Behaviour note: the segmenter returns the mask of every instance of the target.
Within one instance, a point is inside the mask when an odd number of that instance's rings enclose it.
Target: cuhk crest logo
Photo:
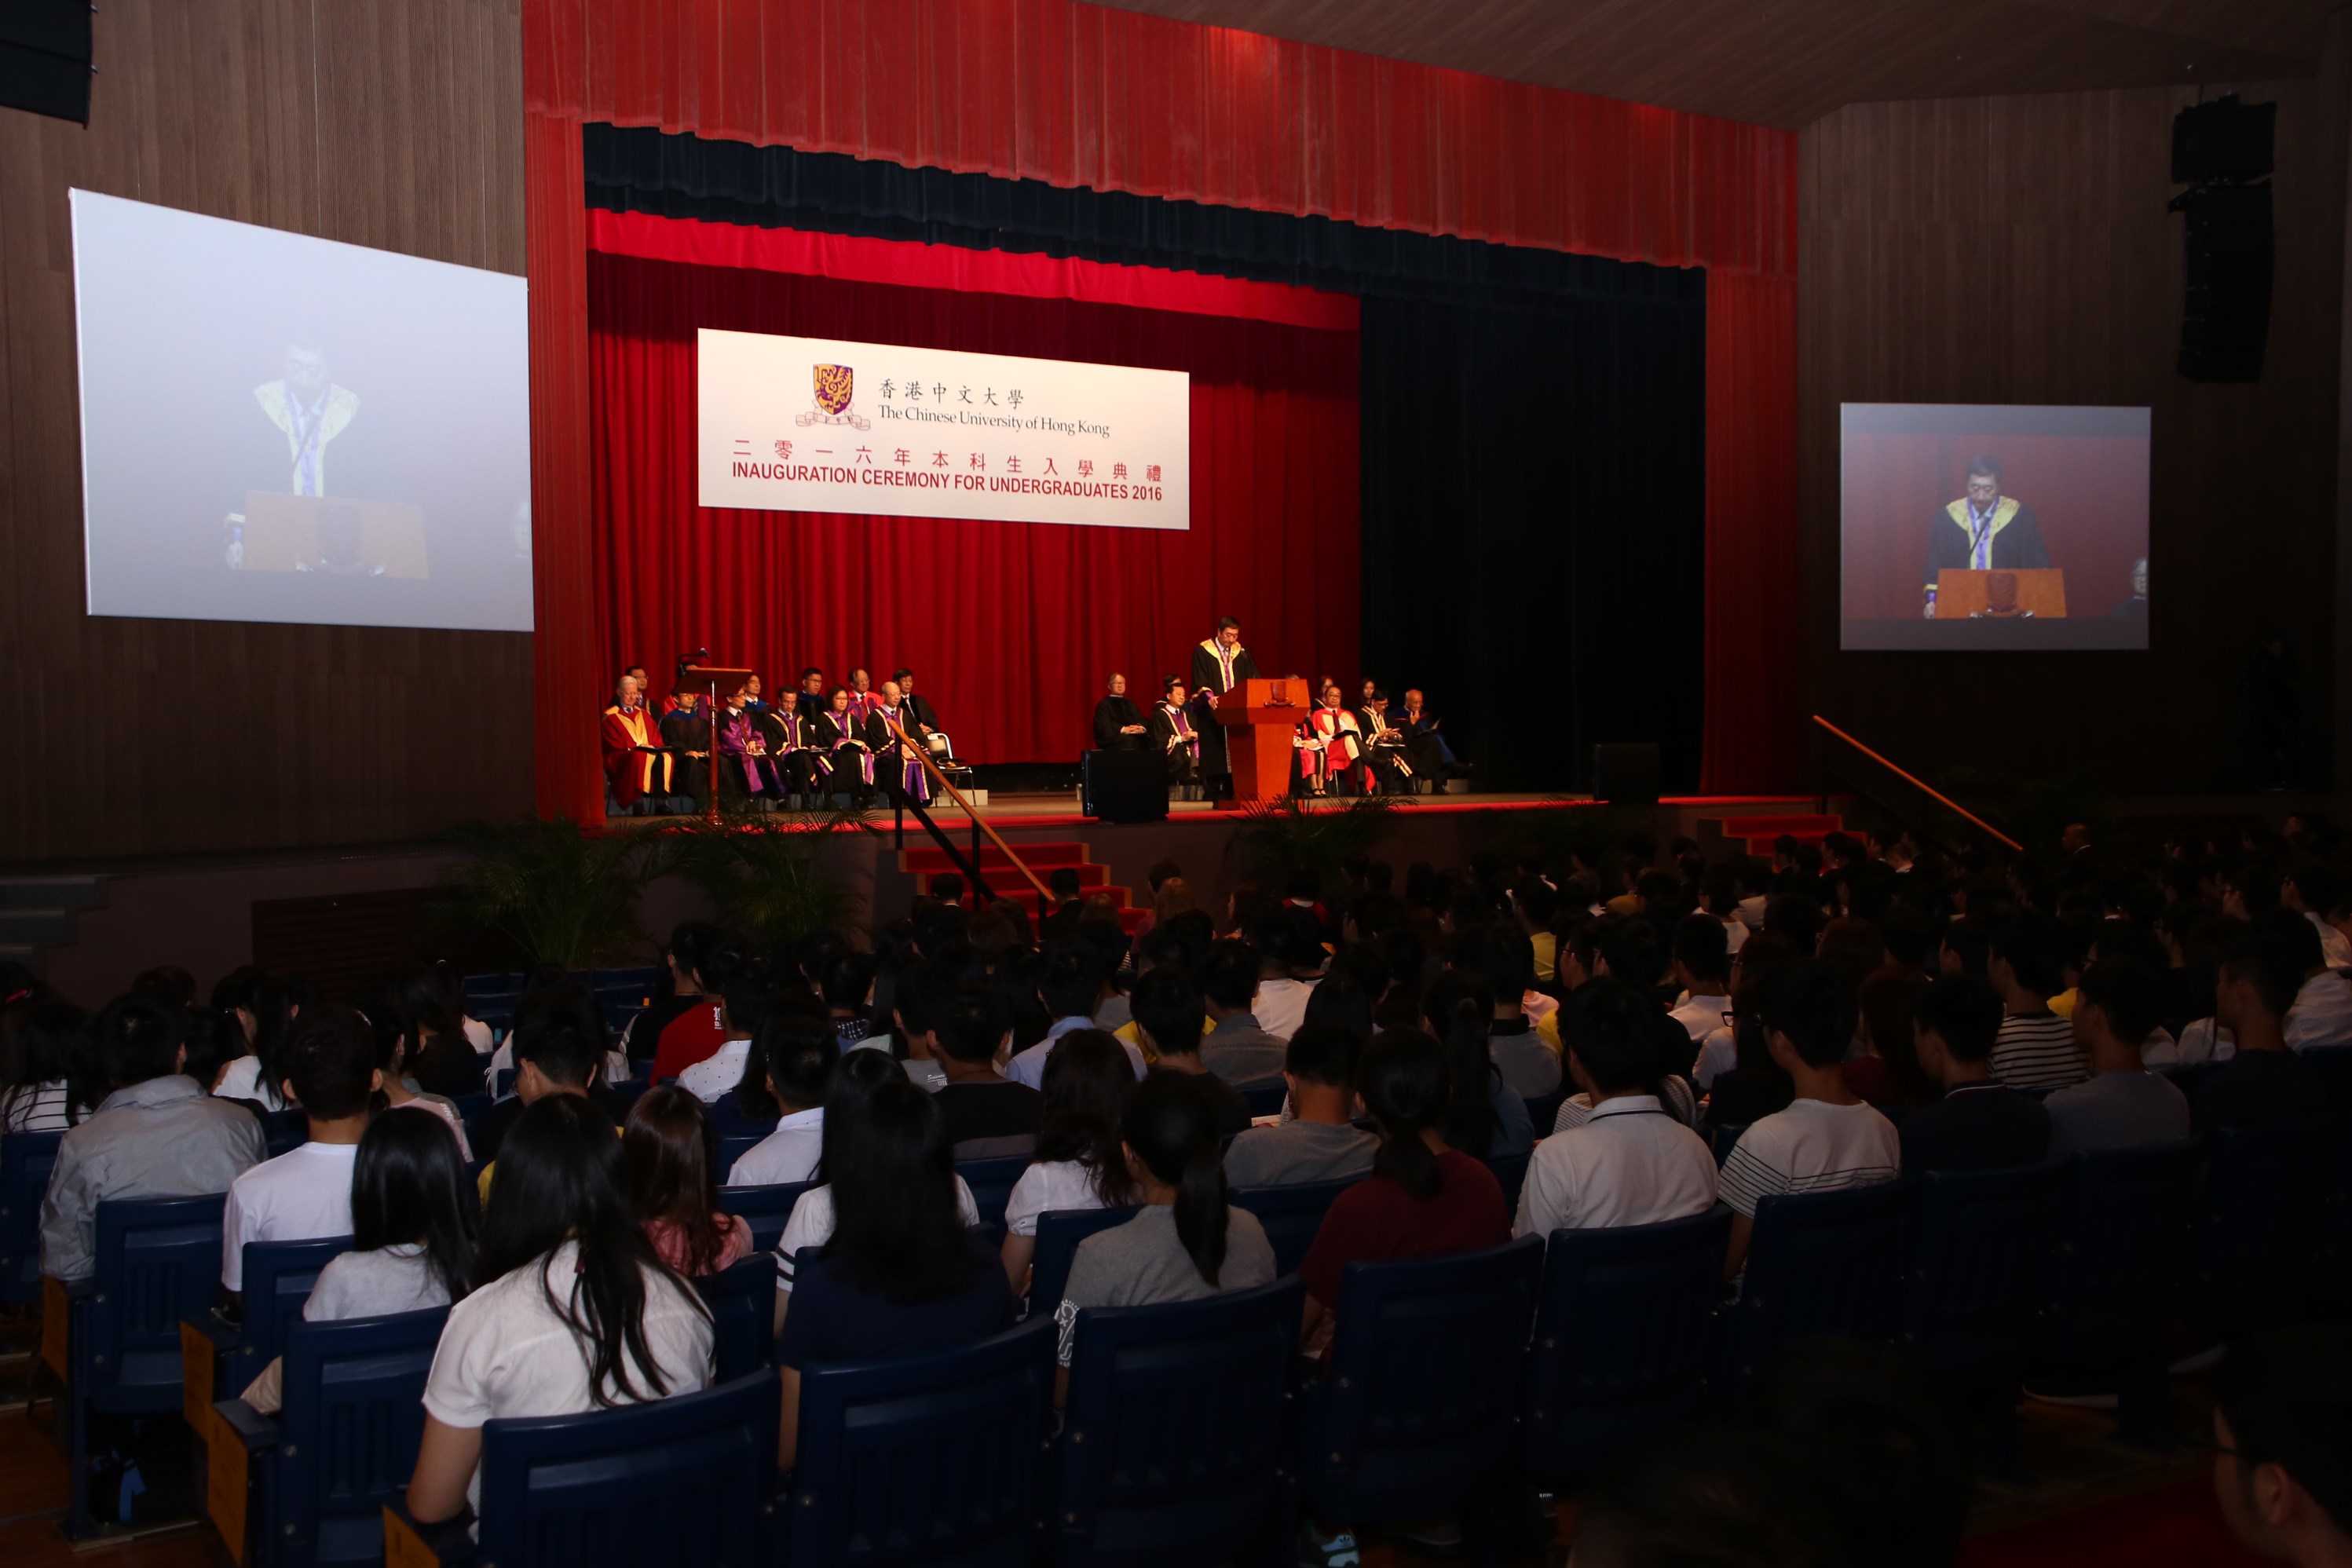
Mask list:
[[[845,424],[862,431],[870,428],[868,421],[848,412],[855,398],[855,368],[837,364],[818,364],[812,367],[815,411],[796,416],[796,424],[803,427],[817,424]]]

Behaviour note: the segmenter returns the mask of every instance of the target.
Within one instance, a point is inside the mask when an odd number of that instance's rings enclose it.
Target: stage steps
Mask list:
[[[1804,844],[1818,846],[1830,832],[1843,831],[1843,818],[1837,814],[1807,813],[1698,819],[1697,824],[1702,850],[1712,861],[1727,849],[1769,859],[1776,838],[1786,833]]]
[[[1048,881],[1053,871],[1068,867],[1078,874],[1082,897],[1106,892],[1118,902],[1121,928],[1132,935],[1146,912],[1133,904],[1131,888],[1111,883],[1109,867],[1092,861],[1088,846],[1079,841],[1018,845],[1021,861],[1042,881]],[[982,845],[978,864],[995,894],[1034,905],[1035,894],[1004,852],[993,844]],[[905,848],[899,852],[899,868],[916,877],[918,893],[929,894],[933,877],[958,870],[947,852],[935,845]]]

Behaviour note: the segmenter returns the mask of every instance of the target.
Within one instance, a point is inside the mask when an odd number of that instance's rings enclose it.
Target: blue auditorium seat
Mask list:
[[[1356,1526],[1460,1512],[1473,1563],[1499,1562],[1497,1501],[1520,1457],[1525,1357],[1541,1281],[1543,1242],[1529,1236],[1492,1250],[1390,1262],[1350,1262],[1345,1272],[1329,1359],[1307,1400],[1300,1469],[1302,1496],[1318,1518],[1333,1525]]]
[[[229,1323],[212,1312],[205,1312],[183,1324],[184,1412],[200,1436],[206,1430],[204,1413],[219,1399],[237,1396],[282,1352],[287,1332],[299,1318],[320,1273],[333,1258],[351,1249],[352,1238],[343,1237],[296,1241],[247,1243],[243,1247],[241,1310],[237,1322]]]
[[[1758,1205],[1739,1299],[1720,1319],[1717,1396],[1736,1407],[1748,1377],[1777,1351],[1794,1341],[1824,1335],[1847,1335],[1880,1343],[1895,1338],[1911,1187],[1906,1179],[1830,1191],[1764,1197]]]
[[[1046,1211],[1039,1215],[1028,1297],[1030,1312],[1051,1315],[1059,1305],[1078,1246],[1086,1238],[1128,1221],[1139,1211],[1135,1206],[1112,1208]]]
[[[751,1226],[754,1252],[772,1252],[781,1238],[797,1199],[814,1184],[806,1182],[719,1188],[716,1195],[720,1211],[744,1218]]]
[[[863,1568],[866,1565],[955,1564],[957,1568],[1031,1568],[1045,1492],[1043,1458],[1053,1426],[1057,1333],[1051,1315],[1040,1314],[1009,1332],[967,1345],[880,1362],[810,1366],[802,1373],[798,1423],[798,1467],[786,1480],[782,1505],[782,1568]],[[673,1553],[670,1561],[701,1563],[700,1558]]]
[[[41,1300],[39,1213],[63,1133],[10,1133],[0,1136],[0,1306],[27,1306]]]
[[[207,1492],[212,1518],[235,1555],[249,1568],[309,1568],[312,1565],[377,1563],[384,1557],[383,1507],[402,1494],[414,1469],[424,1421],[421,1396],[448,1310],[443,1307],[402,1315],[293,1324],[283,1344],[282,1406],[276,1416],[260,1415],[237,1397],[213,1406],[226,1442],[216,1445]]]
[[[1706,1354],[1721,1285],[1732,1211],[1719,1204],[1704,1215],[1648,1226],[1553,1231],[1546,1242],[1542,1288],[1526,1377],[1525,1469],[1531,1475],[1566,1479],[1590,1475],[1618,1448],[1676,1424],[1696,1413],[1706,1396]]]
[[[2200,1339],[2219,1343],[2305,1318],[2312,1307],[2315,1266],[2325,1238],[2338,1128],[2331,1119],[2294,1129],[2219,1129],[2209,1136],[2206,1184],[2196,1214],[2182,1308]]]
[[[773,1365],[773,1318],[777,1277],[775,1260],[771,1252],[757,1251],[723,1270],[694,1279],[691,1282],[711,1312],[715,1337],[715,1381],[723,1383]]]
[[[714,1183],[724,1181],[738,1161],[764,1140],[765,1134],[743,1134],[719,1137],[714,1142],[714,1166],[712,1176]]]
[[[1287,1099],[1287,1082],[1281,1076],[1236,1086],[1253,1117],[1279,1115]]]
[[[2166,1446],[2170,1440],[2167,1348],[2175,1293],[2185,1270],[2192,1206],[2203,1166],[2203,1145],[2191,1138],[2169,1144],[2074,1155],[2050,1268],[2048,1292],[2036,1350],[2037,1364],[2111,1379],[2118,1398],[2119,1437],[2143,1445]]]
[[[1519,1197],[1532,1157],[1531,1153],[1495,1157],[1485,1162],[1500,1186],[1507,1218],[1516,1214]]]
[[[1013,1188],[1033,1160],[1026,1154],[956,1162],[955,1168],[972,1194],[982,1225],[992,1225],[1002,1229],[1005,1222],[1005,1212]]]
[[[1334,1199],[1356,1182],[1352,1180],[1228,1189],[1228,1204],[1249,1212],[1258,1218],[1274,1250],[1277,1275],[1297,1273]]]
[[[301,1110],[289,1108],[265,1113],[264,1121],[267,1158],[277,1158],[308,1140],[308,1117]]]
[[[1305,1287],[1295,1277],[1261,1288],[1188,1302],[1111,1310],[1087,1309],[1077,1313],[1063,1432],[1056,1445],[1050,1556],[1058,1568],[1189,1568],[1201,1563],[1252,1561],[1272,1544],[1287,1545],[1291,1526],[1288,1380],[1302,1317]]]
[[[1714,1126],[1706,1132],[1717,1167],[1723,1165],[1737,1144],[1740,1135],[1747,1130],[1748,1124],[1727,1124]]]
[[[67,1449],[71,1479],[64,1532],[69,1539],[88,1539],[99,1531],[89,1509],[89,1418],[96,1415],[164,1415],[179,1409],[183,1396],[181,1323],[203,1319],[209,1312],[219,1279],[225,1193],[178,1198],[110,1201],[98,1204],[95,1219],[95,1270],[90,1279],[63,1290],[67,1322],[66,1377]]]
[[[1552,1134],[1560,1107],[1576,1091],[1574,1082],[1564,1080],[1560,1087],[1550,1093],[1524,1100],[1535,1136],[1538,1141]]]

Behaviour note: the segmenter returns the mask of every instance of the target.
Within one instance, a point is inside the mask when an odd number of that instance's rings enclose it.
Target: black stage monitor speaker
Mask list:
[[[1157,753],[1142,750],[1109,751],[1091,750],[1083,753],[1083,814],[1116,823],[1165,820],[1168,814],[1169,789],[1165,762]]]
[[[1601,743],[1594,746],[1593,790],[1597,800],[1612,803],[1654,804],[1659,800],[1660,752],[1656,743]]]
[[[92,62],[92,6],[89,0],[7,0],[0,5],[0,105],[88,124]]]

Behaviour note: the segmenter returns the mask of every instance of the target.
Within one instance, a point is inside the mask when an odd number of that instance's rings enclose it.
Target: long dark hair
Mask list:
[[[843,1283],[904,1305],[936,1299],[965,1287],[987,1260],[977,1256],[965,1232],[960,1207],[950,1137],[941,1112],[930,1095],[900,1074],[895,1082],[880,1082],[866,1092],[827,1106],[825,1163],[836,1224],[823,1255]]]
[[[638,1222],[627,1190],[621,1141],[608,1114],[583,1094],[545,1094],[522,1113],[502,1142],[477,1255],[477,1277],[486,1282],[526,1266],[541,1270],[541,1286],[555,1313],[592,1347],[590,1371],[593,1399],[604,1408],[671,1393],[643,1329],[648,1274],[666,1281],[705,1314],[698,1295],[664,1264]],[[578,1242],[578,1266],[567,1297],[559,1299],[544,1263],[566,1240]]]
[[[285,1104],[282,1086],[288,1075],[288,1044],[292,1032],[298,1006],[290,982],[265,975],[257,981],[247,1007],[256,1022],[251,1053],[259,1061],[255,1092],[266,1107],[279,1108]]]
[[[40,1089],[48,1083],[66,1083],[68,1124],[77,1124],[84,1096],[89,1092],[89,1016],[84,1010],[67,1002],[52,1000],[28,1004],[21,1016],[13,1019],[7,1037],[10,1048],[0,1066],[5,1074],[5,1086],[0,1089],[0,1124],[37,1104]]]
[[[473,1276],[479,1207],[474,1184],[467,1178],[455,1134],[438,1114],[420,1108],[409,1114],[383,1113],[373,1119],[356,1148],[352,1192],[354,1250],[368,1251],[420,1242],[453,1302],[467,1294]]]
[[[675,1085],[662,1085],[645,1092],[630,1108],[622,1133],[623,1155],[630,1190],[641,1221],[668,1225],[680,1236],[683,1272],[691,1277],[712,1273],[725,1248],[728,1232],[717,1222],[710,1172],[715,1156],[715,1140],[697,1096]]]
[[[861,1124],[854,1114],[845,1121],[838,1113],[855,1102],[861,1102],[877,1087],[890,1082],[907,1082],[903,1068],[888,1053],[875,1048],[860,1048],[842,1053],[831,1067],[825,1095],[826,1114],[821,1127],[820,1159],[813,1179],[820,1185],[833,1181],[830,1172],[841,1164],[834,1152],[844,1138],[855,1135],[853,1129]]]
[[[1483,1161],[1490,1155],[1498,1129],[1493,1101],[1493,1080],[1499,1076],[1492,1060],[1489,1033],[1494,1012],[1493,993],[1484,980],[1457,969],[1441,976],[1424,993],[1423,1003],[1430,1031],[1443,1044],[1451,1092],[1442,1132],[1448,1145]]]
[[[1391,1178],[1415,1200],[1434,1197],[1443,1183],[1435,1155],[1422,1135],[1444,1125],[1454,1088],[1444,1047],[1420,1030],[1391,1029],[1379,1034],[1359,1060],[1356,1086],[1380,1132],[1381,1143],[1373,1160],[1374,1174]]]
[[[1228,1214],[1215,1112],[1205,1092],[1187,1074],[1160,1070],[1149,1074],[1129,1096],[1121,1119],[1121,1135],[1137,1160],[1160,1182],[1175,1187],[1174,1219],[1179,1239],[1204,1281],[1215,1286],[1226,1252]]]
[[[1062,1035],[1048,1056],[1042,1080],[1044,1103],[1034,1158],[1040,1163],[1076,1162],[1087,1167],[1097,1197],[1106,1207],[1123,1207],[1136,1202],[1135,1185],[1121,1151],[1121,1117],[1136,1082],[1130,1061],[1112,1034],[1084,1028]]]

